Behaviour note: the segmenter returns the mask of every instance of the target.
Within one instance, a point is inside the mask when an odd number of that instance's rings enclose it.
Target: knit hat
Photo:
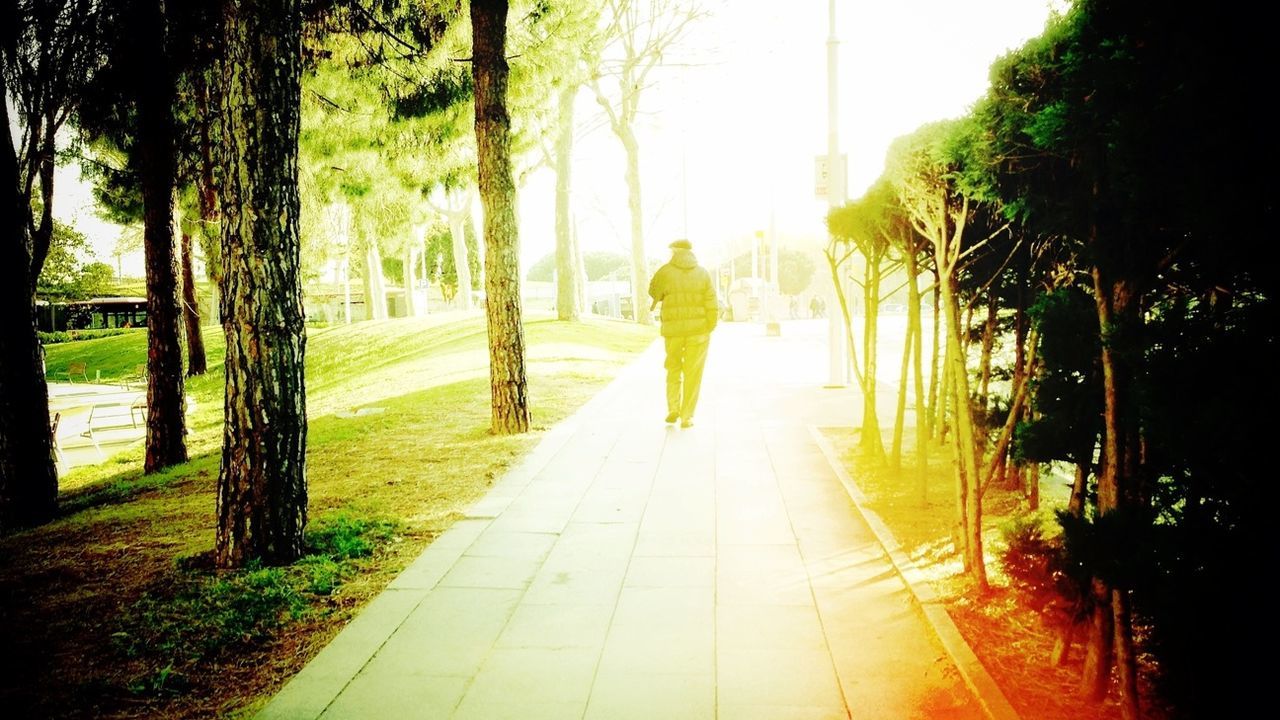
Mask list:
[[[692,249],[692,245],[690,241],[686,239],[679,239],[670,243],[669,247],[673,249],[679,249],[690,250]]]

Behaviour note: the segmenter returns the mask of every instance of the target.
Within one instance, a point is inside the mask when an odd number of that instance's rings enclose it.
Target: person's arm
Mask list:
[[[652,299],[650,311],[654,310],[662,298],[664,292],[661,286],[662,272],[661,267],[652,277],[649,284],[648,293]]]
[[[707,329],[708,333],[714,330],[718,323],[720,312],[720,305],[717,293],[714,284],[708,275],[708,281],[705,288],[704,297],[705,306],[707,321]]]

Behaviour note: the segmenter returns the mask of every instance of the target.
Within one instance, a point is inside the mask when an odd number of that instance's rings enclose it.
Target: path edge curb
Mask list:
[[[808,425],[809,433],[823,454],[829,466],[839,479],[853,504],[887,553],[896,571],[907,587],[912,597],[990,720],[1023,720],[1019,715],[960,632],[938,596],[920,576],[920,571],[903,550],[899,542],[877,513],[866,506],[867,498],[843,466],[833,446],[818,426]]]

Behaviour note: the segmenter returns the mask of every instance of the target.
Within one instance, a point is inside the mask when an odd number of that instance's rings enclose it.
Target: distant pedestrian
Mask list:
[[[822,316],[823,307],[821,298],[817,295],[815,295],[811,298],[810,305],[810,318],[817,318]]]
[[[799,300],[797,296],[791,295],[789,303],[789,315],[790,319],[799,319]]]
[[[660,303],[661,334],[664,338],[667,400],[668,413],[665,422],[674,423],[678,418],[685,429],[692,426],[708,349],[710,333],[716,328],[719,315],[719,306],[710,273],[698,264],[689,240],[682,239],[671,242],[672,258],[653,275],[649,288],[654,308]]]

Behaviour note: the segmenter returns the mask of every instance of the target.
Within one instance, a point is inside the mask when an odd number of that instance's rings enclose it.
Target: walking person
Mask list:
[[[709,344],[709,338],[718,321],[719,305],[710,273],[697,263],[689,240],[681,239],[671,242],[672,258],[655,273],[650,283],[649,291],[654,307],[661,303],[660,321],[666,356],[667,423],[681,422],[683,429],[692,426]]]

